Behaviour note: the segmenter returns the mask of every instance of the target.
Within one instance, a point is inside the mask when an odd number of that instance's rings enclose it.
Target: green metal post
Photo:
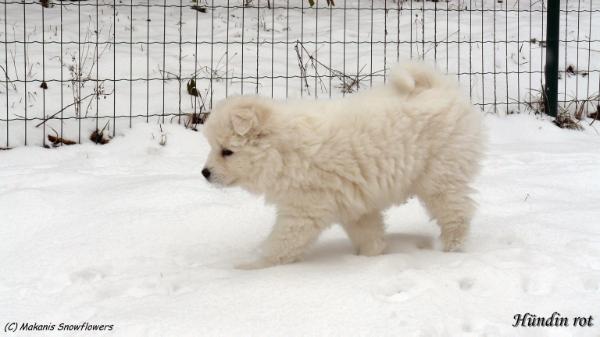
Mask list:
[[[558,70],[559,48],[560,7],[560,0],[548,0],[547,14],[546,49],[545,80],[545,105],[547,109],[546,113],[551,116],[556,117],[558,108]]]

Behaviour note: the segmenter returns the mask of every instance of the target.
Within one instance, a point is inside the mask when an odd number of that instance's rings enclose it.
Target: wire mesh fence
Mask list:
[[[0,146],[7,148],[26,144],[57,145],[90,141],[101,142],[124,131],[136,122],[177,123],[194,128],[221,98],[238,94],[257,94],[280,98],[325,98],[342,96],[386,81],[389,70],[398,60],[424,59],[456,77],[473,102],[484,111],[498,113],[543,112],[543,99],[546,23],[546,2],[539,0],[450,0],[445,2],[406,0],[342,1],[274,0],[97,0],[67,1],[46,0],[42,1],[4,1],[0,3],[3,81],[0,85],[0,103],[5,111],[0,114]],[[600,10],[593,7],[592,0],[562,0],[560,13],[559,102],[561,109],[582,118],[598,116],[600,82]]]

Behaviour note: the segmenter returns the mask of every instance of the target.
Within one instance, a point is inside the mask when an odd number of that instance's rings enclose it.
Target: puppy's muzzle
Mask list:
[[[211,175],[211,171],[207,168],[205,168],[201,171],[202,175],[207,179],[205,180],[209,180],[209,179]]]

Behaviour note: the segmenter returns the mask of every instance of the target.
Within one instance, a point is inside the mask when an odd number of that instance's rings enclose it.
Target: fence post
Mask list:
[[[544,97],[545,105],[547,109],[546,113],[552,117],[556,117],[558,108],[557,102],[558,98],[558,70],[559,48],[560,0],[548,0],[547,15],[546,48],[545,81],[545,93]]]

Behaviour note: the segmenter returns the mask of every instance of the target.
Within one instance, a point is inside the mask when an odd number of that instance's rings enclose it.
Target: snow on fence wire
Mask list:
[[[0,38],[3,42],[1,69],[4,75],[0,90],[0,140],[1,148],[32,144],[49,146],[89,141],[102,142],[141,121],[155,123],[179,123],[194,128],[219,99],[236,94],[260,94],[277,98],[300,97],[338,97],[385,81],[390,67],[400,59],[424,59],[455,75],[474,103],[486,112],[511,113],[544,110],[543,98],[547,2],[540,0],[450,0],[446,2],[406,0],[334,0],[147,0],[15,1],[0,2]],[[559,108],[579,116],[597,116],[600,82],[600,10],[591,5],[594,0],[561,0],[560,9]]]

